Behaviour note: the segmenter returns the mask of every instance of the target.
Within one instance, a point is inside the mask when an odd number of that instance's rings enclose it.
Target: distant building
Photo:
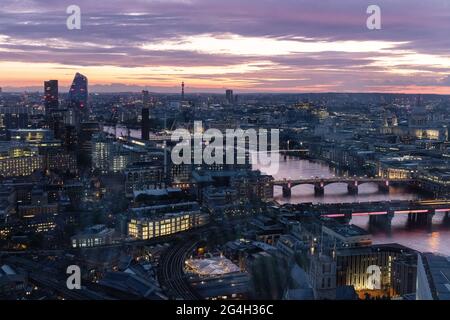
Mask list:
[[[273,199],[273,188],[272,181],[274,180],[272,176],[263,174],[259,171],[242,170],[233,175],[230,180],[230,186],[236,189],[241,201],[243,202],[248,201],[268,201]]]
[[[146,155],[142,152],[142,148],[119,142],[103,133],[93,135],[91,143],[92,147],[92,151],[90,152],[92,161],[92,170],[99,170],[102,174],[124,172],[128,165],[138,162],[142,162]]]
[[[68,99],[70,104],[72,108],[76,108],[77,109],[82,110],[86,108],[88,103],[88,81],[87,77],[79,73],[76,73],[70,89]]]
[[[203,206],[208,209],[211,214],[217,214],[226,212],[227,210],[235,207],[237,199],[238,199],[238,195],[236,190],[231,188],[217,188],[210,186],[204,191],[203,196]]]
[[[58,84],[58,80],[50,80],[44,82],[44,86],[45,94],[44,98],[45,102],[45,109],[46,115],[50,115],[51,113],[59,108],[59,101]]]
[[[135,191],[151,189],[158,189],[166,187],[164,179],[164,174],[162,166],[156,166],[149,162],[138,162],[127,166],[125,170],[125,188],[127,197],[132,197],[134,192]]]
[[[145,240],[173,234],[184,231],[204,225],[208,222],[208,215],[201,213],[197,203],[193,202],[186,203],[185,202],[172,204],[150,206],[135,208],[131,208],[131,217],[128,226],[128,235],[139,240]]]
[[[147,107],[143,107],[142,110],[141,129],[141,139],[144,140],[148,141],[150,136],[150,125],[149,112],[149,108]]]
[[[114,233],[114,229],[110,229],[103,225],[97,225],[90,227],[72,237],[71,238],[71,244],[73,248],[77,248],[92,247],[110,244],[112,243]]]
[[[182,83],[181,87],[182,85],[181,97],[181,101],[184,101],[185,99],[185,84],[183,81]]]
[[[227,91],[226,89],[226,100],[228,104],[234,104],[234,101],[233,90],[228,89]]]
[[[357,226],[349,224],[349,225],[340,224],[333,220],[325,223],[322,226],[322,245],[326,248],[340,248],[363,247],[368,246],[372,244],[371,236],[368,232],[361,228]]]
[[[445,170],[433,169],[427,170],[421,170],[417,176],[417,181],[420,187],[425,190],[433,193],[437,195],[445,195],[449,194],[450,190],[450,169]]]
[[[28,128],[29,122],[28,123],[30,110],[26,107],[21,106],[17,107],[0,107],[0,122],[5,129],[10,129]]]
[[[40,143],[47,142],[54,139],[54,136],[52,131],[48,129],[9,129],[9,134],[11,141],[26,142],[35,145],[39,145]]]
[[[112,156],[114,146],[112,138],[108,138],[103,134],[98,134],[93,136],[92,142],[92,150],[91,154],[92,162],[92,170],[98,169],[102,173],[108,173],[110,166],[110,159]]]
[[[24,221],[41,217],[47,215],[52,216],[52,215],[56,216],[59,211],[59,207],[57,203],[49,203],[48,198],[48,193],[41,188],[36,186],[31,190],[30,197],[31,195],[30,201],[22,201],[17,204],[16,217]],[[46,227],[43,229],[42,230],[46,229]]]
[[[102,132],[101,125],[97,122],[84,122],[80,124],[80,128],[78,138],[79,145],[78,147],[79,151],[88,156],[91,154],[92,150],[92,145],[91,141],[93,136],[98,133]]]
[[[50,148],[41,153],[44,157],[44,165],[45,169],[58,172],[65,173],[70,173],[74,174],[78,172],[77,159],[75,154],[70,152],[64,152],[64,148],[60,147],[61,148]]]
[[[37,148],[28,146],[24,144],[12,144],[11,142],[0,144],[0,176],[7,177],[11,177],[28,176],[37,170],[42,170],[44,165],[44,160],[42,155],[40,155]]]
[[[144,108],[148,108],[149,106],[150,100],[149,91],[145,90],[143,90],[142,93],[142,100],[143,106]]]

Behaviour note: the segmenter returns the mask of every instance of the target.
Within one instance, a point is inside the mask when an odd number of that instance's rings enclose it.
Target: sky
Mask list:
[[[0,86],[5,91],[43,90],[43,80],[59,79],[62,92],[68,87],[77,71],[89,77],[90,90],[100,92],[151,90],[155,92],[179,92],[182,80],[186,83],[186,92],[222,92],[228,88],[241,92],[380,92],[450,94],[450,0],[197,0],[112,0],[104,1],[82,0],[1,0],[0,13]],[[366,25],[368,5],[378,5],[381,10],[381,30],[369,30]],[[69,30],[66,25],[67,16],[66,10],[72,4],[81,8],[81,30]]]

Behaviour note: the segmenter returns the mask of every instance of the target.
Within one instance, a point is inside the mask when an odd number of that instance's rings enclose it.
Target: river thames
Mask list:
[[[276,201],[281,204],[288,203],[303,203],[307,202],[320,203],[341,203],[368,202],[398,200],[411,200],[423,198],[417,191],[406,188],[391,186],[388,194],[378,192],[378,187],[374,184],[367,183],[359,186],[359,191],[357,195],[348,195],[346,184],[333,184],[325,187],[325,194],[317,198],[314,194],[313,185],[301,185],[294,187],[290,198],[283,198],[281,187],[275,187],[274,193]],[[436,252],[450,256],[450,226],[443,224],[443,215],[434,215],[433,220],[432,232],[425,227],[418,227],[414,228],[407,226],[407,215],[396,215],[392,221],[392,227],[390,235],[382,231],[372,232],[373,243],[377,244],[390,243],[398,243],[422,252]],[[278,171],[273,175],[275,179],[295,179],[320,177],[327,178],[340,175],[334,169],[324,162],[301,159],[294,157],[285,158],[281,157]],[[130,136],[140,138],[140,130],[128,130],[123,127],[118,127],[115,133],[112,127],[105,127],[106,132],[120,136]],[[353,217],[351,223],[368,230],[368,217]],[[254,166],[255,170],[260,168],[263,173],[265,169]]]
[[[395,187],[391,186],[388,194],[378,192],[378,187],[374,184],[367,183],[359,186],[359,193],[356,195],[348,195],[346,184],[332,184],[325,187],[325,195],[318,197],[314,195],[314,187],[311,185],[301,185],[297,186],[292,189],[292,196],[289,198],[283,198],[281,187],[275,187],[274,193],[276,201],[281,204],[286,203],[303,203],[307,202],[320,203],[343,203],[366,202],[400,200],[411,200],[425,198],[427,196],[420,195],[417,191],[402,187]],[[392,230],[390,234],[382,231],[372,232],[373,243],[377,244],[388,243],[398,243],[422,252],[437,252],[450,256],[450,226],[443,225],[443,215],[435,215],[433,218],[433,224],[431,233],[426,227],[420,227],[412,228],[407,225],[407,215],[396,215],[392,221]],[[340,175],[325,162],[306,160],[293,157],[289,157],[285,160],[281,158],[278,172],[272,175],[278,180],[285,179],[296,179],[320,177],[327,178]],[[368,230],[369,224],[368,217],[353,217],[351,223]],[[259,169],[257,166],[253,169]],[[264,168],[260,169],[264,172]]]

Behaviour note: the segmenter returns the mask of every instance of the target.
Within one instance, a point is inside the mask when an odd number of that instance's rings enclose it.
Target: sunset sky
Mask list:
[[[0,85],[4,91],[42,90],[43,80],[58,79],[63,90],[68,87],[76,71],[89,77],[91,91],[137,91],[146,88],[152,91],[178,92],[181,81],[186,81],[187,92],[222,92],[226,87],[241,92],[389,92],[450,94],[450,0],[220,0],[111,0],[107,1],[79,0],[0,0]],[[82,14],[82,30],[68,30],[66,26],[66,8],[73,4],[80,6]],[[382,30],[368,30],[366,26],[366,8],[373,3],[381,7]]]

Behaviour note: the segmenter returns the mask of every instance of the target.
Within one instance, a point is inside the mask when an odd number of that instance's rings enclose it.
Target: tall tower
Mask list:
[[[184,101],[185,99],[185,84],[186,83],[182,82],[182,88],[181,97],[181,101]]]
[[[88,78],[83,75],[79,73],[76,73],[69,92],[69,101],[72,107],[79,109],[84,109],[87,107],[88,97]]]
[[[416,99],[416,106],[421,107],[422,105],[422,96],[419,94]]]
[[[58,80],[50,80],[44,82],[44,87],[45,97],[44,95],[45,103],[45,109],[46,115],[50,115],[51,113],[59,108],[59,101],[58,84]]]
[[[149,110],[149,109],[150,108],[142,108],[142,112],[141,131],[141,139],[144,140],[149,140],[150,130]]]
[[[232,104],[234,103],[233,90],[228,89],[227,91],[226,89],[226,99],[228,104]]]
[[[149,92],[145,90],[141,92],[143,96],[142,98],[143,102],[143,106],[141,116],[142,114],[141,127],[141,139],[144,140],[149,140],[150,127],[149,110]]]
[[[147,90],[143,90],[142,92],[142,96],[143,106],[148,108],[149,106],[150,101],[149,92]]]

